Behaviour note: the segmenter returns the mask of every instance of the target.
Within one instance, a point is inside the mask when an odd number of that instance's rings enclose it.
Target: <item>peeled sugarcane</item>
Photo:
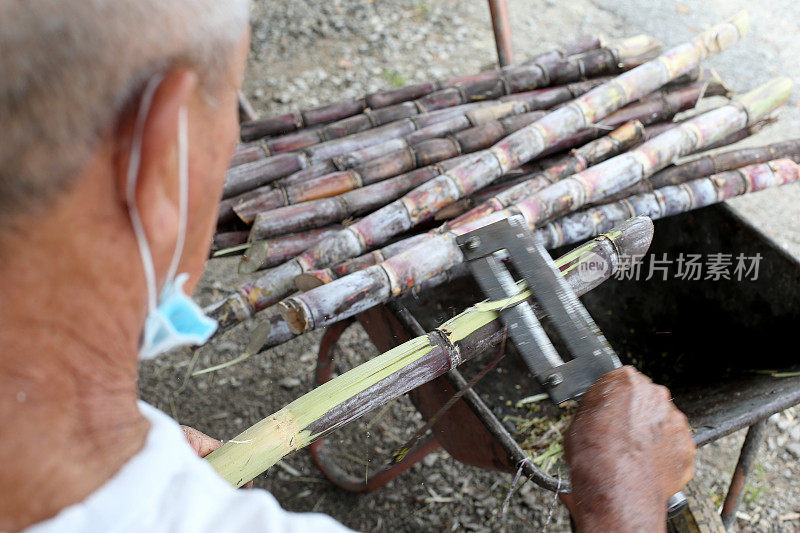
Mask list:
[[[500,343],[504,335],[504,327],[498,313],[503,306],[531,296],[521,281],[518,294],[506,300],[480,303],[466,310],[429,333],[411,340],[350,370],[298,399],[231,439],[206,457],[218,473],[235,486],[240,486],[269,468],[286,455],[305,446],[362,415],[476,357],[487,349]],[[584,294],[620,270],[630,266],[622,257],[641,257],[647,250],[652,238],[652,222],[643,216],[626,222],[614,230],[556,260],[556,264],[577,294]],[[581,266],[591,260],[608,267],[590,280],[578,275]],[[537,316],[542,317],[541,311],[536,310]]]
[[[223,331],[283,298],[294,290],[293,279],[303,272],[324,267],[361,254],[431,217],[442,207],[487,185],[513,168],[529,161],[564,138],[584,129],[630,102],[641,98],[695,67],[707,56],[722,51],[736,42],[746,32],[747,13],[741,13],[729,21],[708,30],[686,44],[677,46],[658,58],[626,72],[550,113],[535,123],[509,136],[489,149],[467,156],[465,162],[420,186],[403,197],[365,217],[287,263],[266,271],[263,276],[244,286],[208,311],[221,324],[217,331]],[[405,288],[411,280],[405,279],[398,285]]]
[[[354,214],[362,214],[379,207],[400,196],[389,197],[385,194],[381,194],[382,203],[369,201],[369,210],[362,206],[363,199],[374,198],[371,190],[368,194],[346,194],[327,200],[316,200],[303,205],[276,209],[259,214],[254,221],[251,240],[255,240],[285,233],[340,221]],[[542,156],[556,152],[560,152],[588,142],[602,135],[609,128],[617,127],[631,120],[639,120],[645,123],[672,117],[675,113],[693,107],[702,95],[704,85],[694,85],[677,90],[668,91],[657,98],[631,104],[607,116],[602,122],[602,127],[587,128],[564,138],[542,152]],[[401,175],[397,180],[405,180],[407,176]],[[226,199],[220,209],[225,208]],[[372,187],[376,190],[383,190],[378,187]]]
[[[440,86],[440,82],[424,83],[381,91],[361,98],[345,99],[307,110],[292,112],[277,116],[264,118],[242,125],[241,137],[245,140],[286,133],[305,127],[327,123],[361,113],[365,110],[380,108],[421,97],[446,86],[453,86],[465,77],[450,79],[449,84]],[[601,47],[600,37],[586,37],[565,45],[559,49],[536,56],[529,61],[547,63],[558,61],[570,56]]]
[[[556,182],[509,207],[480,218],[445,224],[437,230],[437,237],[416,246],[383,262],[302,294],[292,296],[280,303],[281,312],[295,333],[317,328],[353,315],[386,300],[392,295],[397,296],[463,262],[463,255],[455,242],[457,236],[502,218],[520,214],[531,229],[535,228],[547,220],[601,199],[645,179],[678,158],[698,150],[761,118],[788,99],[792,84],[786,77],[768,83],[738,98],[734,103],[691,119],[632,150]],[[347,294],[359,294],[359,299],[350,299]]]
[[[559,161],[542,172],[534,174],[524,181],[497,194],[449,223],[453,228],[461,223],[477,219],[504,208],[539,191],[561,179],[584,170],[609,158],[619,155],[641,141],[644,135],[644,126],[638,121],[632,121],[625,124],[608,135],[597,140],[591,142],[565,156]]]
[[[327,238],[343,228],[339,225],[332,225],[326,227],[303,232],[294,233],[252,243],[242,257],[239,269],[240,273],[252,272],[260,268],[264,268],[282,263],[294,257],[303,251]]]
[[[427,166],[441,161],[487,148],[504,137],[528,125],[544,116],[545,111],[534,111],[483,123],[445,137],[425,140],[412,145],[408,149],[399,150],[369,161],[354,169],[337,172],[291,185],[274,187],[245,201],[234,205],[233,210],[242,221],[248,224],[252,223],[257,214],[285,206],[333,196],[387,179],[412,170],[420,166]]]
[[[666,185],[651,192],[631,196],[619,201],[597,206],[568,215],[545,225],[537,230],[548,248],[580,241],[600,233],[631,216],[645,215],[654,219],[663,218],[703,207],[741,195],[800,181],[800,166],[790,159],[783,158],[711,175],[707,177],[690,180],[678,185]]]

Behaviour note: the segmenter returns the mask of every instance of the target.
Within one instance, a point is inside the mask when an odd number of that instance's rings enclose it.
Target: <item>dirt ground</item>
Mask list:
[[[426,79],[476,72],[496,59],[487,8],[483,0],[331,0],[327,2],[255,0],[252,10],[253,41],[244,90],[260,114],[271,114]],[[307,452],[293,454],[258,478],[255,485],[269,489],[289,510],[326,512],[354,529],[369,531],[411,531],[450,530],[489,531],[569,530],[565,511],[550,494],[528,483],[507,499],[512,476],[462,465],[440,450],[381,490],[362,496],[335,489],[318,471]],[[671,45],[742,8],[751,8],[752,33],[735,48],[709,62],[734,89],[743,91],[780,74],[800,80],[798,33],[799,4],[790,0],[766,0],[757,4],[741,0],[682,1],[652,0],[605,2],[585,0],[510,0],[516,57],[520,59],[581,34],[596,33],[617,37],[646,32]],[[241,353],[257,320],[235,328],[196,352],[178,351],[141,365],[141,397],[184,423],[221,438],[229,438],[312,388],[319,332],[296,339],[225,370],[189,379],[192,371],[232,359]],[[800,531],[800,423],[796,409],[771,418],[767,438],[747,487],[737,525],[741,531]],[[400,399],[379,413],[342,430],[332,441],[355,471],[379,467],[420,421],[407,399]],[[733,201],[739,210],[793,254],[800,257],[800,184]],[[696,466],[697,478],[717,503],[721,502],[744,435],[740,432],[700,449]],[[212,303],[240,283],[236,258],[211,259],[196,298],[204,304]],[[759,144],[797,136],[800,129],[798,90],[778,114],[780,121],[744,143]],[[356,328],[341,340],[341,354],[348,360],[364,359],[378,353]]]

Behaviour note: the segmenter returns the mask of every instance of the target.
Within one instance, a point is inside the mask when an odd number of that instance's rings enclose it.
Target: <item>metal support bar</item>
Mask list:
[[[240,123],[248,122],[256,120],[258,116],[251,104],[247,98],[242,91],[238,91],[238,107],[239,119]]]
[[[737,511],[748,475],[758,454],[759,448],[765,437],[767,419],[763,419],[750,426],[741,449],[740,455],[731,480],[730,486],[723,505],[721,513],[723,524],[727,530],[735,523]]]
[[[511,28],[507,0],[488,0],[497,50],[499,66],[504,67],[513,64],[513,57],[511,39]]]

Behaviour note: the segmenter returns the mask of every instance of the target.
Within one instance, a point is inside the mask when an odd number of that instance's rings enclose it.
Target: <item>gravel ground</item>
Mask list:
[[[427,79],[476,72],[496,60],[488,12],[483,0],[332,0],[325,2],[258,0],[252,6],[253,40],[245,90],[259,113],[267,115]],[[516,531],[569,529],[564,509],[549,494],[527,483],[503,506],[512,477],[461,465],[440,450],[383,489],[367,495],[353,495],[336,489],[321,476],[307,453],[296,453],[256,480],[291,510],[316,510],[330,514],[353,528],[370,531],[485,530]],[[755,5],[743,0],[682,1],[652,0],[606,2],[583,0],[569,2],[510,0],[516,58],[523,58],[580,34],[601,33],[612,38],[646,32],[671,45],[742,8],[751,9],[752,33],[733,49],[709,62],[734,89],[743,91],[780,74],[800,80],[797,39],[800,4],[787,0],[768,0]],[[169,354],[141,366],[141,396],[183,422],[216,436],[229,437],[311,389],[319,332],[306,335],[228,369],[186,380],[191,370],[226,361],[240,354],[256,322],[240,326],[193,354],[186,351]],[[738,526],[743,531],[800,531],[800,467],[800,413],[792,409],[771,419],[767,439],[745,493]],[[733,201],[733,205],[792,253],[800,258],[800,186],[795,185]],[[355,423],[337,440],[365,448],[352,453],[376,467],[385,458],[381,454],[418,422],[407,400],[399,400],[380,418]],[[698,454],[697,478],[719,505],[744,436],[741,432],[704,447]],[[197,297],[208,304],[242,281],[235,274],[237,259],[211,260]],[[796,136],[800,129],[799,90],[779,113],[779,121],[745,143],[760,144]],[[342,340],[342,350],[348,357],[366,358],[375,353],[362,332],[353,331]]]

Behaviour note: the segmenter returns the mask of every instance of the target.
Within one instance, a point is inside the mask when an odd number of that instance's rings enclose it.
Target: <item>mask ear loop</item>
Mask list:
[[[188,115],[185,107],[180,107],[179,112],[178,141],[179,173],[179,218],[178,237],[170,266],[167,275],[167,283],[171,283],[173,280],[180,262],[185,243],[188,212]]]
[[[126,179],[126,199],[133,228],[139,250],[146,281],[148,294],[148,311],[152,312],[157,306],[156,283],[153,259],[140,216],[137,208],[135,195],[139,169],[141,161],[141,148],[144,125],[150,108],[155,91],[162,80],[163,76],[157,75],[150,79],[145,88],[137,114]]]

